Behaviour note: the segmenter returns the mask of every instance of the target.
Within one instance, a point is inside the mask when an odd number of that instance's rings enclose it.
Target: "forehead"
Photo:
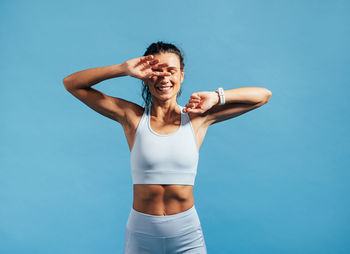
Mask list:
[[[154,57],[155,59],[159,59],[159,63],[168,63],[169,67],[175,67],[180,69],[180,61],[179,56],[173,53],[161,53],[159,54],[155,54]]]

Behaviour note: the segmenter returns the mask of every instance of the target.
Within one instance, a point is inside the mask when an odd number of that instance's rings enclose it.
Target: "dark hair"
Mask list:
[[[174,45],[169,43],[161,42],[163,41],[159,41],[151,44],[147,49],[143,56],[152,55],[162,53],[172,53],[176,54],[179,58],[180,62],[180,67],[181,71],[184,70],[184,56],[182,52]],[[146,106],[153,103],[153,100],[152,95],[149,90],[149,87],[142,80],[142,97],[144,101]],[[178,98],[182,94],[182,90],[182,85],[177,95]]]

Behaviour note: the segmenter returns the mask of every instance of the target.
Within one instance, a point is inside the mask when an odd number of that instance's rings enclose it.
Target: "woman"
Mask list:
[[[260,87],[249,87],[239,88],[223,91],[221,87],[216,91],[205,91],[193,93],[188,103],[183,107],[177,104],[177,97],[181,92],[181,87],[184,77],[184,63],[183,56],[179,49],[172,44],[158,42],[150,45],[143,56],[129,60],[121,64],[89,69],[74,73],[63,80],[66,89],[77,98],[99,113],[118,122],[122,125],[130,149],[131,169],[134,193],[133,198],[133,205],[127,222],[124,253],[207,253],[206,246],[199,218],[194,205],[193,189],[197,168],[200,147],[204,139],[207,130],[210,125],[232,118],[259,107],[267,103],[272,93],[268,89]],[[134,103],[120,98],[111,97],[91,87],[104,80],[122,76],[129,76],[142,80],[143,90],[144,108]]]

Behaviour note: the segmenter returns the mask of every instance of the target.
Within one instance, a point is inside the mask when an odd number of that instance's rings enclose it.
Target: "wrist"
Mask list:
[[[117,65],[120,70],[121,77],[122,76],[129,76],[129,71],[128,64],[127,62],[123,62],[123,63]]]
[[[215,96],[213,96],[215,99],[215,105],[218,105],[220,101],[220,96],[218,91],[215,91],[213,92]]]

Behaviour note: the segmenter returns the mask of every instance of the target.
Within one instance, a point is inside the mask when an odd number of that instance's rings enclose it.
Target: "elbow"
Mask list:
[[[259,92],[258,96],[257,101],[256,103],[261,106],[267,103],[270,99],[272,95],[272,92],[269,90],[265,88],[258,88],[261,89]]]
[[[264,104],[266,104],[270,99],[272,95],[272,92],[270,90],[266,89],[267,90],[266,93],[265,98],[264,102],[265,100]]]
[[[64,86],[68,91],[69,89],[69,85],[71,80],[72,79],[68,76],[64,78],[62,82],[63,82]]]

